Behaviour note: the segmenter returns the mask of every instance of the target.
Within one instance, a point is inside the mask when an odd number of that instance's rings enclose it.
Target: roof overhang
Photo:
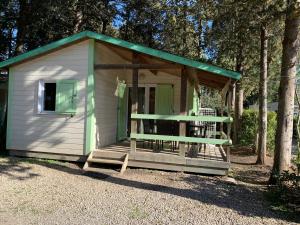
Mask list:
[[[85,31],[62,39],[30,51],[9,59],[0,63],[0,69],[8,68],[14,65],[22,63],[31,59],[48,53],[86,39],[94,39],[97,41],[113,45],[140,53],[173,63],[179,64],[191,69],[196,69],[198,72],[198,76],[206,80],[205,73],[217,79],[212,79],[217,83],[219,79],[221,84],[230,79],[233,80],[238,80],[241,78],[241,74],[237,72],[230,70],[224,69],[220,67],[186,58],[163,51],[150,48],[137,44],[128,42],[120,39],[96,33],[89,31]],[[224,80],[223,82],[220,81]]]

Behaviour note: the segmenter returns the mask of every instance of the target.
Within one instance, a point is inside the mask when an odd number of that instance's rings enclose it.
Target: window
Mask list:
[[[43,111],[55,111],[55,107],[56,93],[56,83],[45,83],[44,88],[44,98]]]
[[[47,113],[70,114],[74,115],[76,113],[77,95],[77,80],[65,80],[49,81],[39,80],[38,97],[38,113],[43,113],[47,114]]]
[[[45,112],[55,112],[56,98],[56,82],[50,82],[40,81],[39,88],[39,105],[38,110],[40,113]]]

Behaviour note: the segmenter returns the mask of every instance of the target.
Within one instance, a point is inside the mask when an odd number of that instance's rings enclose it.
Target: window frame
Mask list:
[[[56,114],[58,113],[54,110],[55,111],[45,110],[44,109],[44,99],[45,87],[45,83],[58,83],[54,80],[39,80],[38,91],[38,106],[37,108],[38,114]]]

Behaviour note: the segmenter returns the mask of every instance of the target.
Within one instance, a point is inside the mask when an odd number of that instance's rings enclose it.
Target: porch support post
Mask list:
[[[223,117],[224,113],[224,106],[226,102],[226,93],[221,92],[221,97],[220,112],[220,116]],[[224,125],[222,121],[220,124],[220,132],[223,132],[224,130]]]
[[[133,69],[132,74],[132,85],[131,102],[132,102],[131,109],[131,113],[133,114],[137,114],[138,110],[138,69]],[[131,133],[137,133],[137,120],[131,118]],[[135,138],[131,138],[130,142],[131,152],[135,152],[136,150],[136,140]],[[133,53],[133,57],[132,62],[135,63],[137,62],[137,55]]]
[[[232,111],[233,107],[232,102],[233,94],[233,90],[234,86],[232,85],[230,85],[228,95],[227,101],[228,113],[228,117],[232,115]],[[231,123],[229,123],[231,122],[227,123],[227,138],[230,139],[231,139]],[[226,150],[226,158],[227,162],[230,162],[230,147],[231,146],[227,145]]]
[[[180,115],[187,115],[187,93],[187,75],[185,67],[181,72],[181,84],[180,103]],[[179,130],[179,135],[182,136],[186,136],[186,121],[180,121]],[[186,151],[185,147],[185,143],[179,143],[179,155],[183,157],[185,157],[185,153]]]
[[[221,99],[220,112],[220,116],[223,117],[224,113],[224,107],[227,105],[229,108],[229,104],[228,99],[230,97],[226,95],[229,93],[229,90],[231,86],[232,81],[233,80],[229,79],[224,87],[221,91],[220,94],[221,92]],[[224,126],[223,121],[220,125],[220,131],[223,132],[224,130]]]

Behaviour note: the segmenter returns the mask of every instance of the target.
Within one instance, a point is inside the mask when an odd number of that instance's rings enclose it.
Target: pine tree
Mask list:
[[[294,100],[295,87],[296,67],[300,43],[299,37],[300,33],[300,2],[296,0],[287,0],[287,6],[285,24],[285,28],[283,46],[282,61],[280,83],[279,93],[278,120],[276,134],[276,140],[274,162],[273,169],[270,181],[272,182],[276,182],[275,175],[289,169],[291,161],[292,134],[293,122]]]

